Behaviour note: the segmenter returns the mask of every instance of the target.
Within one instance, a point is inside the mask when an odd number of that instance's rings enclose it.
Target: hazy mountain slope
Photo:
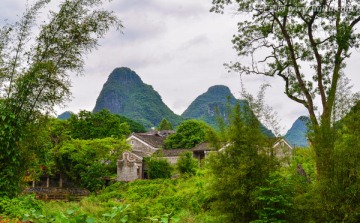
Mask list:
[[[300,116],[293,124],[291,128],[289,129],[284,137],[292,146],[303,147],[307,147],[308,145],[307,141],[307,137],[306,135],[308,130],[307,123],[309,122],[309,118],[305,116]]]
[[[163,102],[160,95],[154,90],[152,86],[145,84],[135,72],[128,68],[123,67],[121,68],[117,68],[111,73],[103,87],[97,99],[95,107],[93,111],[95,112],[106,109],[115,114],[119,114],[138,122],[142,124],[147,128],[158,126],[158,125],[164,117],[175,126],[179,124],[183,119],[170,110]]]
[[[56,117],[59,119],[64,120],[65,120],[69,118],[70,118],[73,113],[70,111],[66,111]]]

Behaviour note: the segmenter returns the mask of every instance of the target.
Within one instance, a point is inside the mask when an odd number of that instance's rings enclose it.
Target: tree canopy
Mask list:
[[[167,149],[184,148],[192,148],[199,144],[200,143],[206,141],[207,132],[214,131],[214,130],[204,122],[196,120],[187,120],[183,122],[176,128],[176,133],[174,134],[169,135],[164,142],[165,144],[165,148]]]
[[[69,72],[82,73],[84,64],[83,56],[90,52],[98,46],[98,40],[102,38],[111,27],[119,29],[123,26],[118,18],[111,12],[101,9],[102,0],[68,0],[60,3],[58,11],[49,13],[48,19],[38,26],[39,33],[33,34],[39,12],[51,1],[48,0],[37,0],[32,6],[28,7],[18,22],[0,27],[0,151],[0,195],[14,195],[18,190],[18,186],[25,170],[20,161],[22,156],[18,147],[28,126],[33,124],[43,114],[52,111],[55,105],[62,104],[68,100],[71,94],[70,89]]]
[[[80,111],[78,115],[74,114],[67,120],[69,124],[70,134],[72,138],[79,139],[90,139],[110,137],[120,138],[126,136],[130,134],[129,126],[126,122],[121,122],[119,116],[111,114],[108,110],[104,110],[93,114],[92,112],[86,111]]]
[[[172,124],[167,119],[163,118],[159,125],[158,129],[159,131],[164,130],[172,130],[173,128]]]
[[[57,167],[64,174],[77,186],[81,186],[90,190],[93,191],[100,189],[103,185],[102,177],[109,177],[116,174],[116,161],[123,151],[128,149],[129,146],[125,139],[103,138],[102,139],[86,140],[75,139],[69,140],[54,148],[53,152]]]

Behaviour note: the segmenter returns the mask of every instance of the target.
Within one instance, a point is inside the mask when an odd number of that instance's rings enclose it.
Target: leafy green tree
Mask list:
[[[250,65],[240,62],[228,64],[230,68],[243,74],[258,74],[268,76],[279,76],[284,82],[286,95],[292,100],[303,105],[308,111],[313,132],[310,136],[316,155],[316,164],[319,183],[321,190],[320,194],[324,203],[331,200],[329,191],[335,176],[334,148],[336,136],[332,121],[333,112],[336,101],[336,97],[339,80],[345,77],[344,70],[351,51],[360,47],[360,36],[356,30],[360,20],[360,10],[352,10],[360,7],[359,1],[333,1],[301,0],[287,1],[213,0],[213,11],[222,13],[226,5],[232,4],[236,9],[237,13],[246,15],[248,19],[238,22],[238,32],[233,39],[234,46],[239,56],[252,58]],[[318,96],[321,102],[318,110],[314,100]],[[334,210],[330,206],[324,211],[329,213]],[[329,221],[334,220],[329,218],[321,221]]]
[[[61,3],[58,11],[49,13],[48,20],[41,24],[38,35],[33,33],[38,13],[51,1],[47,0],[37,0],[32,6],[28,8],[18,22],[13,25],[6,25],[0,28],[0,155],[0,195],[7,195],[12,196],[16,194],[25,169],[21,161],[23,155],[19,147],[19,143],[24,137],[29,126],[36,122],[38,116],[53,110],[54,105],[62,104],[69,99],[70,91],[69,72],[82,72],[84,63],[83,56],[97,47],[99,39],[103,37],[111,27],[122,28],[121,23],[113,13],[99,8],[102,4],[102,0],[67,0]]]
[[[238,104],[229,118],[229,126],[226,131],[227,140],[224,147],[216,153],[211,153],[206,162],[209,183],[207,188],[211,207],[215,214],[223,217],[222,222],[249,222],[257,218],[256,213],[257,203],[255,199],[255,195],[256,187],[266,185],[266,179],[268,178],[270,171],[274,169],[272,158],[266,150],[269,146],[265,137],[259,129],[259,123],[249,111],[245,114],[241,114],[241,110]]]
[[[48,137],[50,138],[53,145],[53,147],[71,138],[69,122],[68,121],[55,118],[54,119],[50,119],[47,127],[46,127],[48,130]]]
[[[168,160],[165,159],[160,157],[153,157],[146,159],[146,161],[145,161],[148,168],[148,173],[149,179],[167,178],[171,178],[172,172],[172,167]]]
[[[54,158],[52,154],[52,149],[54,145],[53,139],[51,138],[52,124],[53,119],[49,117],[44,116],[37,119],[37,123],[28,126],[27,133],[19,145],[22,149],[26,158],[23,162],[29,175],[30,179],[36,179],[44,174],[50,175],[55,172],[55,163]]]
[[[256,212],[258,216],[257,220],[250,222],[253,223],[263,223],[274,222],[278,223],[285,222],[289,222],[289,217],[288,213],[291,209],[292,205],[292,198],[291,193],[290,186],[284,177],[277,173],[271,174],[265,185],[257,187],[257,189],[254,194],[257,202],[259,203]]]
[[[195,175],[199,165],[197,160],[193,158],[193,154],[190,152],[185,152],[185,153],[180,155],[179,159],[177,160],[176,167],[180,174],[185,175]]]
[[[159,131],[164,130],[172,130],[173,128],[172,124],[167,119],[163,118],[159,125],[158,129]]]
[[[119,138],[128,136],[130,134],[129,125],[126,123],[121,121],[120,117],[118,115],[112,114],[107,110],[103,110],[99,112],[95,113],[83,110],[84,111],[80,111],[78,115],[73,114],[68,120],[70,129],[70,134],[73,138],[80,139],[90,139],[110,137],[114,137]]]
[[[119,116],[118,114],[118,118],[119,117],[121,122],[123,123],[127,123],[129,126],[131,132],[140,133],[146,132],[146,130],[144,126],[138,122],[135,121],[124,116]]]
[[[356,191],[360,191],[360,164],[359,162],[360,156],[360,103],[359,101],[344,118],[340,121],[338,133],[341,137],[337,137],[335,142],[334,157],[334,179],[332,182],[331,192],[328,196],[331,198],[324,204],[330,207],[335,207],[331,213],[328,213],[328,217],[338,222],[358,222],[360,218],[358,214],[360,210],[360,196]]]
[[[63,142],[60,146],[54,148],[53,151],[57,167],[60,171],[64,172],[67,177],[78,186],[81,186],[93,191],[100,189],[103,185],[102,177],[110,177],[116,174],[116,162],[123,151],[129,149],[129,146],[125,139],[104,138],[102,139],[86,140],[74,139]]]
[[[192,148],[202,142],[206,141],[207,132],[209,131],[213,131],[212,128],[205,123],[201,121],[195,120],[186,120],[179,125],[176,130],[176,132],[177,133],[169,135],[165,141],[165,148],[169,149],[176,148]]]

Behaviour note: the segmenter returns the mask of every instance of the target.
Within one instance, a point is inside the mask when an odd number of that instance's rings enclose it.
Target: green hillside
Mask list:
[[[183,113],[182,117],[186,119],[195,119],[202,120],[210,125],[215,128],[217,127],[217,113],[227,121],[228,106],[233,107],[239,102],[242,107],[248,104],[243,100],[239,100],[235,98],[228,87],[223,85],[216,85],[209,88],[207,92],[204,93],[197,97]],[[262,125],[261,126],[262,132],[268,136],[273,137],[273,133]]]
[[[170,110],[163,102],[160,95],[155,91],[151,85],[145,84],[135,72],[128,68],[123,67],[121,68],[117,68],[111,73],[101,92],[97,99],[95,107],[93,111],[97,112],[107,108],[112,113],[124,116],[142,124],[147,128],[158,126],[162,119],[165,118],[175,126],[179,124],[183,119]]]
[[[209,88],[208,91],[204,93],[197,97],[183,113],[181,116],[186,119],[197,119],[202,120],[214,127],[217,125],[216,116],[217,118],[217,109],[219,114],[226,119],[227,109],[227,105],[234,106],[238,101],[232,94],[229,88],[225,86],[221,85],[216,85]]]

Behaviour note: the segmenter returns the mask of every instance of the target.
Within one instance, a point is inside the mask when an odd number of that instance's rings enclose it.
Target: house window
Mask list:
[[[134,143],[134,140],[131,140],[131,145],[135,144]]]

